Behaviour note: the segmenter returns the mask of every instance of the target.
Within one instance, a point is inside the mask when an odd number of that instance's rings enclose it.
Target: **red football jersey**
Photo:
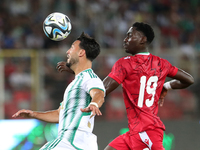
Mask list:
[[[129,56],[121,58],[114,64],[112,70],[108,76],[114,79],[120,84],[122,84],[124,101],[126,108],[128,120],[128,124],[129,128],[131,134],[135,134],[139,132],[145,131],[149,129],[160,128],[165,130],[165,126],[157,115],[158,111],[158,103],[159,99],[166,77],[172,77],[176,75],[178,68],[171,65],[168,61],[157,56],[151,54],[147,52],[143,53],[139,53],[133,56]]]

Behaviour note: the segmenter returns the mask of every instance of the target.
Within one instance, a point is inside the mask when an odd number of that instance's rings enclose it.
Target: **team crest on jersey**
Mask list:
[[[149,144],[149,139],[145,139],[145,142],[148,146]]]
[[[88,120],[88,127],[91,128],[91,124]]]

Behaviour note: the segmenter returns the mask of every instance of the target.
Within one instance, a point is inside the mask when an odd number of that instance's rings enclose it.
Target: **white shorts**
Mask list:
[[[81,132],[81,135],[83,135],[78,138],[81,140],[79,140],[76,138],[72,144],[68,141],[65,138],[61,139],[59,137],[54,140],[47,143],[41,148],[39,149],[42,150],[78,150],[76,149],[81,150],[98,150],[97,139],[96,135],[95,135],[91,133],[85,133],[84,137],[83,134],[83,132]],[[80,134],[80,131],[79,132]]]

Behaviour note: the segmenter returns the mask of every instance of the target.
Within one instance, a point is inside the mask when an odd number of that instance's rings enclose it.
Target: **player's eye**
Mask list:
[[[130,38],[132,35],[131,33],[128,33],[127,36],[128,37]]]

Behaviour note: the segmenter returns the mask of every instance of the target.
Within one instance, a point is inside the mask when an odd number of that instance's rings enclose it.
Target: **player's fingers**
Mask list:
[[[99,115],[98,116],[102,115],[101,111],[97,108],[96,110],[95,108],[95,115]]]
[[[13,115],[14,118],[19,117],[33,117],[33,115],[34,115],[32,111],[28,110],[24,110],[24,109],[19,111]]]
[[[61,62],[58,62],[57,65],[62,65],[63,64],[62,60]]]
[[[15,117],[13,118],[19,117],[21,113],[19,111],[16,113],[11,117]]]
[[[96,114],[95,110],[92,111],[92,116],[95,116]]]
[[[13,118],[16,118],[17,116],[16,112],[15,114],[12,115]]]
[[[84,108],[79,109],[83,112],[90,112],[91,110],[87,107],[83,109]]]
[[[62,66],[59,65],[55,68],[59,71],[61,71],[62,67]]]
[[[62,72],[64,70],[61,68],[59,68],[58,71]]]
[[[99,108],[95,107],[97,106],[91,105],[89,106],[93,113],[93,115],[99,115],[97,116],[102,115],[101,110],[100,112]]]
[[[159,104],[162,108],[164,102],[164,98],[163,98],[159,100]]]
[[[99,115],[102,115],[101,111],[99,111]]]
[[[19,116],[21,112],[21,110],[17,112],[13,115],[14,118],[15,116],[15,118]]]

